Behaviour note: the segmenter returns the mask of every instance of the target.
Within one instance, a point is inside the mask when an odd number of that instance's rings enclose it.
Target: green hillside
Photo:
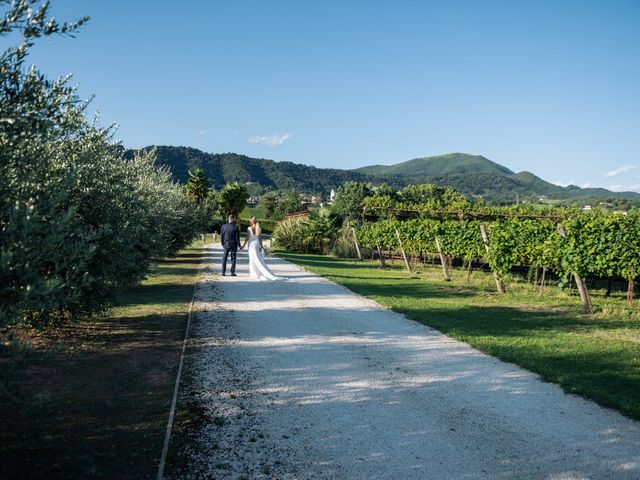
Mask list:
[[[574,185],[563,187],[548,182],[527,171],[516,173],[482,156],[459,153],[419,158],[388,166],[377,165],[358,168],[353,171],[374,176],[394,184],[411,183],[433,183],[445,186],[451,186],[468,196],[480,196],[489,202],[510,203],[519,200],[538,201],[542,196],[566,204],[573,203],[584,204],[597,203],[603,201],[621,204],[625,201],[640,203],[640,194],[633,192],[614,192],[601,188],[581,188]]]
[[[461,153],[452,153],[443,155],[419,158],[388,166],[381,165],[367,166],[354,170],[361,173],[376,175],[429,176],[438,175],[492,174],[499,175],[513,175],[514,172],[480,155],[472,155]]]
[[[389,166],[377,165],[351,170],[327,169],[294,163],[255,158],[233,153],[212,154],[190,147],[159,146],[150,148],[156,148],[158,163],[166,166],[171,170],[176,181],[185,182],[188,177],[188,170],[202,168],[214,188],[219,189],[226,183],[236,181],[247,184],[251,194],[260,194],[268,191],[294,189],[311,194],[328,195],[331,189],[336,189],[346,181],[357,181],[374,185],[386,183],[399,190],[409,184],[432,183],[443,186],[450,186],[470,197],[481,197],[487,201],[497,203],[512,203],[525,200],[537,202],[542,198],[550,203],[577,204],[596,204],[600,202],[608,202],[623,208],[629,201],[640,205],[640,194],[633,192],[613,192],[600,188],[580,188],[576,186],[561,187],[548,182],[527,171],[516,173],[482,156],[457,153],[415,159]],[[134,155],[131,149],[127,154]]]
[[[250,193],[260,193],[271,190],[285,190],[293,188],[308,193],[328,194],[332,189],[336,189],[346,181],[371,182],[380,182],[375,177],[347,170],[325,169],[289,162],[277,162],[273,160],[254,158],[233,153],[210,154],[194,148],[170,146],[145,147],[145,149],[157,148],[157,163],[167,166],[171,171],[175,180],[184,183],[188,178],[188,171],[201,167],[215,189],[219,189],[227,183],[236,181],[250,184]],[[134,151],[129,151],[129,156]]]

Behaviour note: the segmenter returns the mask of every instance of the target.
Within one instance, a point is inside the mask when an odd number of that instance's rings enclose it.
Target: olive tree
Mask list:
[[[155,151],[139,154],[131,160],[124,159],[122,148],[112,142],[112,128],[104,128],[85,120],[86,104],[78,102],[76,92],[68,83],[68,79],[50,81],[35,68],[25,69],[25,58],[37,38],[53,34],[73,35],[86,19],[70,24],[59,24],[48,16],[48,2],[36,7],[36,1],[24,0],[10,3],[0,1],[0,7],[6,7],[0,25],[0,36],[22,34],[19,46],[5,51],[0,58],[0,235],[0,327],[24,322],[40,325],[80,313],[89,314],[109,306],[118,292],[144,277],[152,258],[172,253],[185,246],[203,225],[202,209],[193,207],[180,186],[173,183],[169,171],[155,166]]]

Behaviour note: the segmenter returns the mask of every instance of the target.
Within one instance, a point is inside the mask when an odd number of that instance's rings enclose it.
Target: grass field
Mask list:
[[[259,221],[264,221],[266,218],[266,211],[263,207],[257,206],[247,206],[240,214],[240,218],[244,219],[248,219],[252,216],[256,216]]]
[[[462,340],[484,352],[538,373],[546,380],[559,384],[568,392],[579,394],[640,420],[640,310],[638,306],[628,308],[623,301],[624,292],[614,292],[613,298],[604,298],[604,291],[592,291],[596,314],[588,316],[581,314],[580,302],[576,297],[556,288],[547,288],[544,298],[526,282],[510,283],[506,296],[497,295],[490,272],[474,271],[470,282],[466,283],[466,271],[454,270],[452,282],[443,282],[440,267],[423,267],[411,274],[397,264],[381,270],[377,262],[345,260],[317,255],[299,254],[277,251],[278,256],[287,259],[426,325],[433,327],[449,336]]]
[[[175,257],[156,261],[147,280],[119,297],[119,305],[102,318],[43,331],[17,331],[23,347],[0,356],[0,380],[7,391],[0,391],[0,478],[150,478],[155,475],[161,451],[190,300],[201,262],[207,256],[202,244],[195,243]]]

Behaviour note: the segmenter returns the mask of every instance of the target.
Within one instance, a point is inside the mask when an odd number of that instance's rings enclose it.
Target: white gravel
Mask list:
[[[493,479],[497,478],[600,479],[640,479],[640,424],[540,380],[536,375],[486,355],[382,307],[335,284],[276,258],[268,260],[275,273],[290,278],[286,283],[256,282],[248,278],[246,255],[239,255],[238,277],[219,277],[220,248],[211,249],[214,259],[197,294],[196,315],[192,330],[192,359],[188,366],[193,396],[206,408],[206,421],[188,448],[191,478],[199,478]]]

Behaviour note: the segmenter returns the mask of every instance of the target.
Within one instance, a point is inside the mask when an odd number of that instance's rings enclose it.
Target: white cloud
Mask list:
[[[561,181],[558,180],[558,181],[551,182],[555,185],[563,187],[566,187],[570,185],[574,185],[576,183],[572,180],[567,182]]]
[[[627,172],[636,168],[635,166],[629,165],[624,165],[622,166],[617,168],[606,173],[605,172],[605,177],[615,177]]]
[[[272,147],[276,147],[281,145],[292,137],[292,133],[286,133],[281,135],[279,134],[274,134],[263,136],[252,136],[248,141],[249,143],[256,144],[260,144]]]
[[[198,136],[202,136],[206,134],[206,130],[199,130],[197,133]]]
[[[588,182],[583,183],[585,184],[580,185],[581,188],[590,188],[594,186]]]
[[[609,190],[616,192],[631,191],[640,192],[640,184],[624,185],[620,184],[616,184],[614,185],[610,185],[606,187]]]

